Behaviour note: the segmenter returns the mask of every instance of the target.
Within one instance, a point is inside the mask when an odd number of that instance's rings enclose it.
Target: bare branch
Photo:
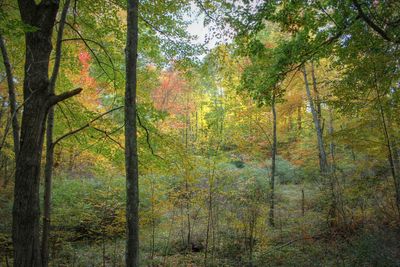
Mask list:
[[[207,17],[213,21],[217,22],[217,19],[216,19],[212,16],[211,15],[205,7],[201,0],[197,0],[195,1],[203,12],[204,12]]]
[[[64,139],[89,127],[90,127],[92,123],[98,120],[106,115],[115,111],[123,108],[125,106],[119,106],[97,116],[90,121],[84,125],[63,135],[57,139],[53,142],[53,146],[54,146]]]
[[[112,66],[114,66],[114,65],[110,56],[106,51],[104,47],[99,43],[93,40],[88,39],[82,36],[82,35],[74,26],[67,22],[66,21],[66,25],[67,25],[80,37],[76,39],[79,40],[81,40],[90,51],[98,64],[99,64],[99,66],[106,75],[111,81],[112,79],[104,68],[99,59],[97,55],[88,43],[88,41],[92,42],[96,44],[102,48],[105,52],[110,61]],[[63,41],[74,40],[72,39],[64,39]],[[115,68],[113,68],[113,69],[115,73]]]
[[[92,128],[102,133],[109,139],[119,146],[122,150],[125,150],[124,146],[118,142],[118,141],[111,137],[111,134],[109,133],[105,130],[95,127]]]
[[[142,124],[139,114],[137,112],[137,119],[139,123],[140,126],[145,130],[146,134],[146,142],[150,150],[152,155],[164,160],[165,159],[160,156],[156,154],[155,154],[154,150],[151,145],[150,138],[150,133],[148,129]]]

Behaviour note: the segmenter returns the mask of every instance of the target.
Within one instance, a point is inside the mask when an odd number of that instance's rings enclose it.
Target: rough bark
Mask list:
[[[26,51],[24,85],[23,87],[25,104],[22,116],[21,132],[20,151],[16,166],[13,214],[13,229],[12,233],[14,248],[14,266],[41,266],[39,238],[39,218],[40,214],[39,203],[40,162],[44,136],[44,127],[47,111],[50,106],[48,102],[49,95],[48,88],[48,71],[49,59],[52,48],[51,41],[52,32],[58,7],[57,3],[43,3],[36,5],[34,1],[27,1],[19,0],[19,4],[21,16],[24,22],[38,28],[38,31],[26,33]]]
[[[313,100],[311,93],[309,84],[307,76],[307,72],[305,66],[302,66],[302,70],[306,89],[307,96],[309,103],[317,136],[319,155],[319,161],[320,169],[321,173],[326,174],[328,169],[327,158],[325,150],[322,132],[322,130],[318,116],[317,110],[315,108]]]
[[[3,38],[0,34],[0,47],[6,72],[8,88],[9,101],[11,117],[12,129],[13,135],[14,149],[15,159],[17,159],[19,153],[20,131],[17,112],[17,105],[15,88],[14,83],[14,79],[11,65]]]
[[[136,98],[137,76],[137,61],[138,39],[138,0],[127,0],[127,30],[126,55],[126,80],[125,103],[125,157],[127,204],[126,209],[127,229],[126,252],[126,267],[132,267],[139,266],[139,217],[138,209],[139,201],[138,168],[137,139],[136,112]]]
[[[42,266],[40,251],[39,230],[40,209],[39,204],[39,187],[42,149],[44,140],[44,131],[47,113],[50,107],[58,102],[80,93],[81,89],[68,92],[58,95],[50,94],[49,89],[49,79],[48,75],[50,55],[52,50],[52,34],[59,5],[58,1],[42,1],[37,5],[34,0],[18,0],[21,17],[24,23],[34,26],[38,30],[25,33],[26,52],[23,89],[24,107],[22,115],[20,145],[19,155],[16,164],[14,195],[12,235],[14,249],[14,266],[23,267]]]
[[[275,92],[273,92],[272,100],[271,104],[273,119],[273,138],[272,147],[271,170],[270,191],[270,203],[269,218],[269,222],[270,226],[274,227],[275,225],[274,215],[275,199],[274,193],[275,183],[276,162],[277,144],[277,128],[276,130],[277,124],[277,119],[275,105]]]

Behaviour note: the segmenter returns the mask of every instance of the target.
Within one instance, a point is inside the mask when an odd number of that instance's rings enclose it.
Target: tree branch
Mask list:
[[[106,115],[115,111],[123,108],[125,106],[119,106],[97,116],[90,121],[84,125],[63,135],[57,139],[53,142],[53,146],[54,146],[64,139],[81,131],[85,129],[86,128],[90,127],[90,124],[98,120]]]
[[[109,139],[119,146],[122,150],[125,150],[124,146],[118,142],[118,141],[111,137],[110,133],[109,133],[105,130],[95,127],[92,128],[102,133]]]
[[[55,90],[55,86],[59,71],[61,61],[62,43],[63,34],[66,21],[66,18],[68,11],[70,3],[70,0],[66,0],[65,4],[63,8],[60,20],[59,27],[57,35],[56,47],[55,52],[55,61],[49,85],[49,92],[53,94]]]
[[[152,155],[159,158],[164,160],[165,159],[160,156],[156,154],[155,154],[154,150],[151,145],[150,138],[150,133],[148,129],[142,124],[139,114],[137,112],[137,119],[140,126],[145,130],[146,134],[146,142],[150,150]]]
[[[106,75],[111,81],[112,79],[104,68],[96,53],[94,51],[89,45],[87,41],[93,42],[94,43],[101,47],[106,54],[109,59],[112,66],[113,66],[114,75],[115,77],[115,68],[112,60],[111,57],[105,49],[104,46],[97,42],[93,40],[89,40],[89,39],[83,37],[81,33],[72,25],[67,22],[66,21],[66,25],[68,25],[79,37],[80,38],[76,40],[81,40],[90,51],[98,64],[99,64],[99,66]],[[74,40],[71,38],[69,39],[65,39],[62,41]]]
[[[399,40],[395,40],[391,37],[380,27],[369,18],[364,12],[360,4],[357,0],[354,0],[352,1],[358,12],[360,18],[361,18],[376,32],[384,39],[390,42],[392,42],[396,44],[400,44],[400,42]]]
[[[83,89],[82,88],[78,88],[76,89],[62,93],[58,95],[53,95],[49,98],[49,102],[50,106],[52,106],[58,103],[74,96],[80,93]]]

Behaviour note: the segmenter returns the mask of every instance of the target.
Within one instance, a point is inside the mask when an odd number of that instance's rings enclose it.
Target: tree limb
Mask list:
[[[90,127],[90,124],[98,120],[106,115],[115,111],[123,108],[125,106],[119,106],[97,116],[90,121],[84,125],[63,135],[57,139],[53,142],[53,146],[54,146],[64,139],[81,131],[85,129],[86,128]]]
[[[78,88],[76,89],[62,93],[58,95],[54,95],[50,96],[49,101],[50,106],[52,106],[58,103],[74,96],[80,93],[83,89],[82,88]]]
[[[105,130],[95,127],[92,128],[102,133],[109,139],[119,146],[122,150],[125,150],[124,146],[116,140],[113,138],[112,138],[110,133],[109,133]]]
[[[55,86],[59,71],[61,61],[62,43],[63,34],[66,21],[66,18],[71,0],[66,0],[61,16],[57,36],[56,46],[55,53],[55,61],[49,85],[49,93],[53,93],[55,89]]]
[[[376,32],[384,39],[390,42],[392,42],[396,44],[400,44],[400,40],[396,40],[391,37],[380,27],[369,18],[365,13],[362,8],[360,4],[357,0],[354,0],[352,1],[358,12],[360,18],[362,19]]]
[[[109,55],[106,51],[104,47],[99,43],[93,40],[89,40],[89,39],[83,37],[81,33],[72,25],[70,23],[66,22],[66,26],[67,24],[79,37],[78,41],[79,40],[81,40],[90,51],[98,64],[99,64],[99,66],[106,75],[111,81],[112,79],[104,68],[96,53],[94,51],[89,45],[87,41],[93,42],[94,43],[98,45],[104,50],[112,65],[113,67],[114,65]],[[70,39],[64,39],[63,41],[72,40]],[[116,69],[114,68],[113,68],[114,70]]]

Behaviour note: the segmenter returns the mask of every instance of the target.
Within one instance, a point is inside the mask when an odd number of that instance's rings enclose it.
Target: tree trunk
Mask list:
[[[3,96],[0,95],[0,100],[2,101],[0,107],[0,123],[3,117],[4,111],[6,108],[6,102]]]
[[[313,83],[313,89],[315,96],[314,104],[315,106],[321,128],[321,132],[323,132],[323,127],[321,119],[322,119],[321,102],[319,95],[319,91],[318,90],[316,77],[315,72],[314,63],[312,60],[311,65],[311,75]]]
[[[44,131],[47,113],[50,107],[57,103],[80,93],[82,89],[78,89],[58,95],[52,94],[49,90],[49,79],[48,75],[50,54],[52,50],[52,34],[59,5],[57,1],[43,1],[38,4],[33,0],[18,0],[19,8],[23,22],[37,28],[37,30],[25,33],[26,47],[23,93],[24,97],[24,106],[21,126],[20,149],[16,164],[14,194],[12,236],[14,248],[14,266],[23,267],[42,266],[40,251],[39,230],[40,209],[39,204],[39,190],[41,159],[44,137]]]
[[[44,196],[43,207],[44,217],[43,215],[41,254],[43,267],[47,267],[49,263],[49,245],[48,247],[51,219],[51,208],[52,180],[54,160],[53,130],[54,126],[54,107],[50,107],[50,108],[47,120],[46,135],[46,158],[44,178]],[[70,0],[66,0],[61,16],[60,21],[56,44],[56,51],[55,49],[56,56],[52,74],[49,85],[49,89],[50,94],[55,94],[55,86],[59,71],[61,60],[61,53],[63,33],[67,14],[70,3]]]
[[[44,208],[42,238],[41,254],[42,260],[42,266],[47,267],[49,260],[49,248],[48,246],[50,230],[51,220],[51,211],[52,177],[53,168],[54,152],[54,147],[52,141],[54,116],[54,112],[51,112],[47,121],[46,142],[46,155],[45,174],[45,178],[44,187],[45,185],[44,194],[44,202],[43,204]]]
[[[302,121],[301,110],[301,106],[298,106],[297,111],[297,130],[300,131],[301,131],[302,127]]]
[[[333,115],[332,110],[333,109],[329,108],[329,127],[328,132],[330,136],[331,139],[329,147],[331,160],[330,168],[331,198],[331,212],[330,217],[333,221],[337,216],[338,206],[338,204],[342,204],[339,201],[339,197],[338,186],[339,184],[336,176],[335,149],[335,145],[333,139],[334,128],[333,127]],[[344,213],[341,214],[344,216]]]
[[[3,188],[6,188],[8,184],[9,180],[8,167],[8,159],[4,154],[4,179]]]
[[[137,66],[138,36],[138,10],[139,0],[127,0],[127,34],[126,51],[126,80],[125,103],[125,157],[127,204],[126,208],[127,230],[126,253],[126,267],[135,267],[139,266],[139,214],[138,210],[139,202],[138,165],[137,142],[136,109]]]
[[[7,79],[8,87],[9,100],[13,135],[14,149],[15,159],[17,159],[19,152],[19,143],[20,141],[19,130],[20,132],[17,112],[16,91],[15,93],[14,78],[12,72],[12,70],[7,51],[3,38],[0,33],[0,47],[3,58],[3,62],[5,67]]]
[[[388,152],[388,159],[392,176],[394,184],[395,190],[396,206],[399,213],[400,215],[400,183],[397,171],[395,164],[394,155],[395,152],[393,150],[392,143],[390,138],[389,131],[387,126],[385,114],[382,105],[380,97],[378,90],[377,89],[378,102],[381,119],[382,126]]]
[[[274,194],[275,180],[276,164],[277,142],[277,134],[276,127],[277,122],[275,104],[275,92],[273,92],[271,105],[273,117],[273,138],[272,149],[271,170],[270,191],[270,205],[269,218],[269,222],[270,226],[275,227],[274,214],[275,199]]]
[[[155,263],[153,263],[155,252],[155,234],[156,230],[155,211],[155,206],[154,208],[155,202],[155,191],[154,186],[155,188],[154,182],[154,178],[152,178],[151,181],[151,232],[152,230],[151,239],[151,255],[152,265]]]
[[[51,40],[53,27],[58,8],[58,2],[48,2],[37,5],[33,0],[24,1],[18,0],[22,20],[26,23],[38,27],[37,31],[26,33],[26,51],[24,84],[23,88],[24,94],[24,107],[22,116],[20,150],[16,165],[13,214],[13,228],[12,233],[14,248],[14,266],[23,267],[41,266],[39,236],[39,221],[40,215],[39,198],[40,165],[43,143],[46,114],[50,105],[48,101],[50,95],[48,91],[49,80],[48,75],[49,58],[52,48]]]
[[[301,191],[301,203],[302,217],[306,216],[305,215],[305,197],[304,188],[302,188]]]
[[[208,214],[207,221],[206,238],[205,249],[204,262],[204,266],[208,266],[208,254],[210,235],[210,229],[213,228],[213,200],[214,183],[215,171],[216,163],[214,159],[213,163],[213,167],[211,173],[209,173],[210,177],[209,178],[209,182],[208,203]],[[214,236],[212,236],[213,240],[214,242]]]
[[[319,159],[320,171],[322,174],[326,174],[328,169],[327,158],[324,146],[322,131],[318,114],[315,108],[313,100],[311,95],[310,88],[307,77],[307,72],[305,66],[302,66],[302,70],[305,83],[306,91],[310,107],[317,136],[318,145],[319,153]]]
[[[190,194],[189,187],[188,174],[186,174],[185,177],[185,182],[186,200],[186,208],[187,226],[187,251],[190,252],[191,248],[191,228],[190,209]]]
[[[334,129],[333,126],[333,113],[331,108],[329,108],[329,127],[328,132],[330,136],[331,139],[330,144],[330,149],[331,163],[330,165],[331,169],[331,173],[334,173],[336,169],[335,156],[335,144],[333,140]]]

